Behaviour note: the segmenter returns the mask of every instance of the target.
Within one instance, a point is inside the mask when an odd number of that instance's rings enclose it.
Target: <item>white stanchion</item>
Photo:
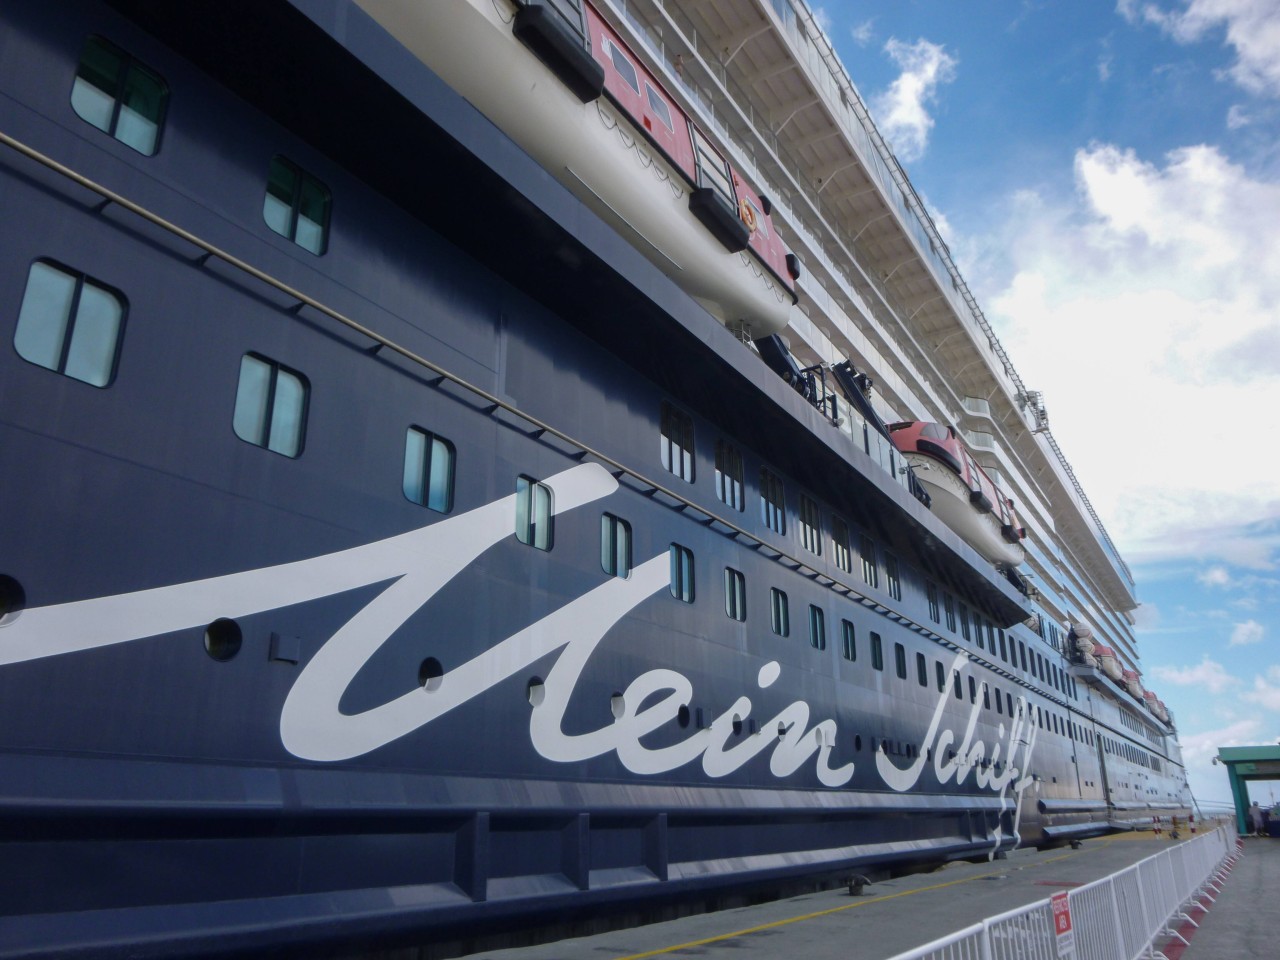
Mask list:
[[[1187,911],[1198,904],[1239,858],[1233,836],[1221,825],[1123,870],[1068,892],[1065,909],[1056,912],[1051,898],[988,919],[956,933],[897,956],[890,960],[1121,960],[1161,956],[1154,945],[1167,936],[1182,939],[1176,928],[1184,922],[1195,923]]]

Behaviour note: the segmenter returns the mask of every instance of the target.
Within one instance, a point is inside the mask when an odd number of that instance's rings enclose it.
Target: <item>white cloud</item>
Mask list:
[[[1280,666],[1271,666],[1267,671],[1266,676],[1255,676],[1253,689],[1240,694],[1241,699],[1258,705],[1268,710],[1280,712]]]
[[[904,161],[916,160],[923,155],[934,121],[925,106],[935,100],[938,87],[953,80],[958,62],[940,45],[921,39],[910,45],[891,37],[883,49],[903,71],[886,92],[872,99],[872,109],[881,132],[892,143],[895,153]]]
[[[1265,634],[1265,628],[1255,620],[1250,619],[1242,623],[1234,624],[1228,646],[1237,646],[1254,644],[1262,641]]]
[[[1181,147],[1154,164],[1113,145],[1095,144],[1076,153],[1076,194],[1072,201],[1050,202],[1031,191],[1018,194],[1001,243],[1011,259],[1012,277],[998,294],[983,297],[1027,386],[1044,392],[1052,429],[1124,554],[1132,563],[1194,558],[1198,563],[1270,570],[1280,549],[1280,496],[1269,470],[1256,468],[1258,416],[1280,405],[1280,191],[1280,185],[1255,178],[1210,146]]]
[[[1155,666],[1151,668],[1151,675],[1163,681],[1178,686],[1186,686],[1203,687],[1213,694],[1219,694],[1231,687],[1240,683],[1238,679],[1227,673],[1223,666],[1205,655],[1200,664],[1183,668],[1163,666]]]
[[[874,18],[871,18],[851,28],[851,35],[853,39],[859,46],[864,47],[870,43],[873,37],[873,30]]]
[[[1231,581],[1230,573],[1223,566],[1213,566],[1197,575],[1197,580],[1204,585],[1215,587],[1226,587],[1230,585]]]
[[[1193,734],[1182,732],[1179,737],[1184,761],[1193,794],[1201,802],[1229,802],[1231,798],[1228,778],[1223,767],[1213,765],[1212,761],[1221,747],[1249,745],[1258,743],[1262,738],[1263,725],[1259,719],[1251,718],[1234,722],[1225,727]]]
[[[1275,0],[1183,0],[1181,9],[1168,9],[1156,3],[1120,0],[1118,10],[1131,22],[1145,21],[1156,25],[1180,44],[1191,44],[1205,39],[1207,35],[1224,28],[1226,43],[1235,49],[1236,61],[1227,72],[1228,76],[1241,87],[1255,94],[1280,97],[1280,19],[1277,15]]]
[[[1236,130],[1249,125],[1253,122],[1252,116],[1248,114],[1243,106],[1236,104],[1229,108],[1226,120],[1227,127],[1231,130]]]
[[[1111,67],[1114,57],[1108,54],[1099,58],[1097,64],[1097,68],[1100,81],[1105,82],[1109,80],[1111,75]]]

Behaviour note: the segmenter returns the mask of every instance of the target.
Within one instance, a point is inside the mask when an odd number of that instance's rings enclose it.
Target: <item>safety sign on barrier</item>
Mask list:
[[[1069,896],[1067,892],[1055,893],[1051,898],[1052,910],[1054,922],[1057,957],[1074,957],[1074,936],[1070,909]]]

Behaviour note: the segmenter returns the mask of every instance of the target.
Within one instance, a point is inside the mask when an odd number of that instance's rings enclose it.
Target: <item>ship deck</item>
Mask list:
[[[1113,874],[1168,847],[1168,835],[1141,831],[1085,841],[1080,849],[1019,850],[1000,862],[955,863],[934,872],[901,877],[868,885],[861,896],[852,898],[844,888],[819,891],[770,902],[520,948],[491,950],[467,954],[466,960],[633,960],[656,958],[715,960],[751,958],[804,957],[808,960],[885,960],[981,920]],[[1192,946],[1165,954],[1191,960],[1201,957],[1261,958],[1274,956],[1274,949],[1259,932],[1268,923],[1258,910],[1257,891],[1271,889],[1280,878],[1280,843],[1246,840],[1245,857],[1230,875],[1216,905],[1201,917],[1202,929],[1188,934]]]

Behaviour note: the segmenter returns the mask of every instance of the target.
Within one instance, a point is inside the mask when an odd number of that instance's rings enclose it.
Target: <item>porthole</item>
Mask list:
[[[537,707],[543,702],[545,695],[544,683],[541,677],[534,676],[529,679],[526,689],[526,696],[531,706]]]
[[[207,625],[204,634],[204,646],[209,656],[218,662],[225,662],[235,657],[241,648],[243,636],[240,626],[233,619],[221,618]]]
[[[742,734],[743,726],[743,720],[739,715],[735,714],[732,721],[732,728],[735,736],[739,736]]]
[[[20,583],[15,579],[6,575],[0,575],[0,627],[13,621],[25,606],[25,593]]]
[[[860,752],[862,748],[862,741],[860,735],[855,735],[854,741],[855,751]]]
[[[444,671],[442,665],[439,660],[433,657],[428,657],[422,661],[418,673],[418,685],[429,692],[436,690],[441,684]]]
[[[677,717],[678,723],[681,728],[687,728],[691,720],[691,714],[688,705],[683,705],[679,708]]]
[[[625,700],[621,692],[614,692],[611,697],[610,702],[611,713],[615,719],[621,719],[625,712]]]

